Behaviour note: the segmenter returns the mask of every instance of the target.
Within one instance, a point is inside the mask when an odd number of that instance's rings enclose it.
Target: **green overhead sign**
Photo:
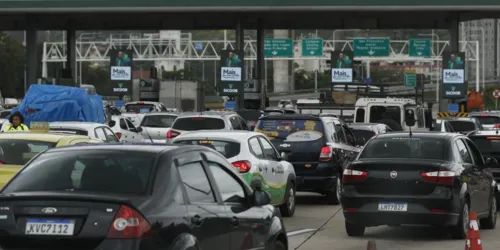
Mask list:
[[[354,47],[354,57],[386,57],[390,55],[390,40],[386,38],[360,38],[358,39],[354,39],[353,43]]]
[[[415,73],[404,73],[404,86],[410,88],[415,88],[417,84],[417,74]]]
[[[273,39],[264,39],[264,56],[267,57],[293,57],[294,53],[293,52],[293,40],[289,38],[275,38]]]
[[[429,39],[410,39],[408,43],[409,47],[409,56],[414,57],[432,57],[431,40]]]
[[[308,39],[303,39],[302,42],[302,56],[323,56],[323,39],[319,38],[310,38]]]

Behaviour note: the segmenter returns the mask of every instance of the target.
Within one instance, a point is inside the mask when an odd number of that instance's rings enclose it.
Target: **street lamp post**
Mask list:
[[[466,32],[467,31],[480,31],[481,33],[481,55],[482,73],[481,71],[482,77],[482,86],[483,92],[485,89],[485,32],[484,28],[480,27],[476,28],[475,27],[473,28],[467,28]],[[466,37],[467,39],[467,36]]]

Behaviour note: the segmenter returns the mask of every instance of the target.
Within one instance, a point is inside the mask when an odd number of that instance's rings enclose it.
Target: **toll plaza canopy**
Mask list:
[[[446,29],[451,27],[452,20],[464,21],[474,19],[500,17],[500,0],[420,0],[416,1],[400,0],[214,0],[203,0],[1,0],[0,5],[0,30],[24,30],[28,23],[34,24],[36,29],[62,29],[71,28],[80,30],[91,29],[183,29],[232,29],[239,20],[243,21],[240,26],[245,29],[255,29],[259,19],[266,29],[322,29],[345,29],[354,28],[375,29],[426,28]]]

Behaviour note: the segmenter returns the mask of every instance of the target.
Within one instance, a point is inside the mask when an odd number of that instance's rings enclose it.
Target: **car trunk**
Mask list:
[[[172,124],[177,116],[169,115],[151,115],[143,117],[140,127],[144,128],[142,132],[144,138],[147,140],[166,140],[168,131],[169,131]]]
[[[95,249],[106,237],[112,223],[121,205],[136,207],[145,200],[140,197],[133,197],[87,193],[51,192],[24,192],[15,193],[0,197],[0,237],[10,238],[7,240],[2,240],[0,244],[2,248],[36,248]]]
[[[319,162],[321,148],[327,145],[323,137],[313,141],[285,141],[277,139],[271,140],[276,148],[283,148],[283,144],[290,146],[284,146],[290,151],[287,153],[288,157],[287,161],[291,163],[294,167],[296,173],[305,173],[315,171]]]
[[[394,159],[371,159],[361,160],[350,165],[350,169],[368,172],[365,180],[355,183],[355,188],[357,192],[361,194],[378,195],[427,195],[433,192],[437,184],[424,181],[421,174],[428,172],[446,170],[441,165],[445,162],[441,160],[413,159]]]

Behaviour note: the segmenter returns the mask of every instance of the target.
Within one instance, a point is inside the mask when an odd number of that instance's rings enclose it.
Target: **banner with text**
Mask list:
[[[219,85],[218,85],[220,96],[233,96],[243,94],[244,89],[243,86],[243,71],[244,55],[238,50],[221,50],[220,56],[221,58],[220,66],[221,65],[220,72]]]
[[[133,57],[133,50],[112,50],[109,52],[110,56],[110,77],[112,88],[111,92],[116,95],[130,95],[132,91],[132,79]]]
[[[443,61],[442,62],[443,67],[442,72],[442,97],[448,99],[458,99],[466,97],[466,90],[465,69],[466,65],[464,52],[446,52],[442,54]]]
[[[333,51],[331,54],[331,81],[333,84],[340,83],[353,83],[353,70],[352,66],[353,60],[353,53],[349,51]]]

